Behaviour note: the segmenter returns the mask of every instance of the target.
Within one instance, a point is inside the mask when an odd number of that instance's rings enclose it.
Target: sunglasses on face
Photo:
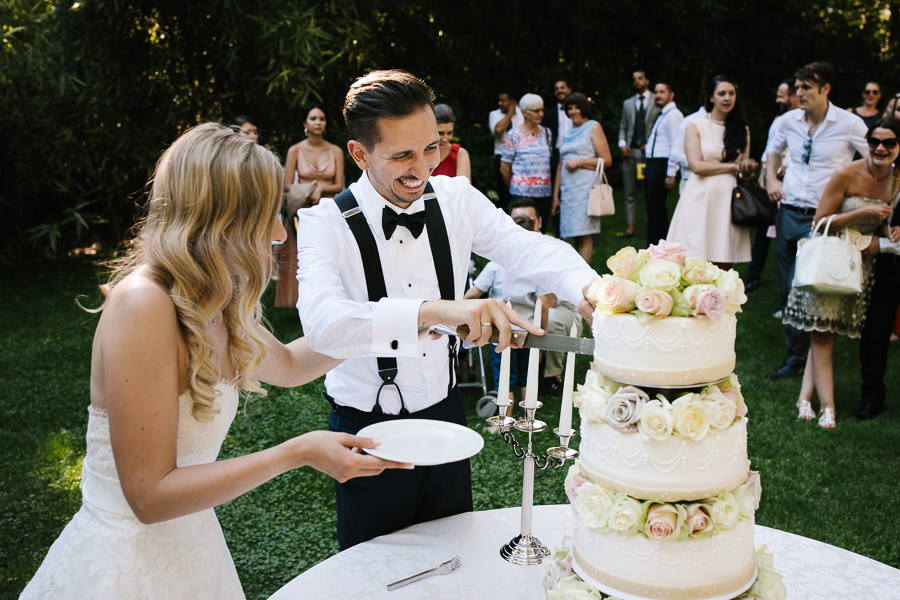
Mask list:
[[[878,148],[879,145],[881,145],[887,150],[891,150],[897,147],[899,141],[897,137],[891,138],[887,138],[883,139],[875,137],[867,137],[867,143],[870,149],[874,150]]]
[[[878,95],[881,93],[877,90],[876,90],[866,89],[868,90],[864,90],[864,94],[867,95]]]

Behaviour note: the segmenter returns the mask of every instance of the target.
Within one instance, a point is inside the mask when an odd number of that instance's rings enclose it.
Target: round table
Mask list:
[[[415,525],[345,550],[299,575],[271,596],[271,600],[297,600],[311,598],[356,598],[401,600],[422,598],[456,600],[509,598],[543,600],[543,566],[520,566],[507,563],[499,554],[500,547],[519,533],[520,509],[516,507],[467,513]],[[782,574],[788,597],[792,600],[812,598],[871,599],[900,598],[900,570],[842,549],[797,535],[757,525],[755,529],[756,547],[764,545],[774,556],[775,569]],[[567,505],[534,506],[533,533],[553,551],[560,547],[563,536],[571,533],[571,506]],[[386,591],[386,584],[433,567],[459,554],[463,565],[454,573],[427,578],[390,592]]]

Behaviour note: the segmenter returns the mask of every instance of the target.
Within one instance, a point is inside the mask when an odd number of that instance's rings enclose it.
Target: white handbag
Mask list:
[[[831,215],[828,219],[820,219],[814,229],[810,238],[801,241],[797,251],[793,283],[793,287],[803,290],[835,295],[849,295],[861,293],[862,263],[861,253],[857,246],[849,240],[846,229],[841,237],[828,235],[830,224],[835,215]],[[824,221],[825,225],[824,233],[818,233]]]
[[[598,158],[595,170],[594,179],[590,189],[589,202],[587,210],[587,215],[593,217],[610,216],[615,214],[615,207],[612,188],[608,183],[604,169],[604,162],[603,158]]]

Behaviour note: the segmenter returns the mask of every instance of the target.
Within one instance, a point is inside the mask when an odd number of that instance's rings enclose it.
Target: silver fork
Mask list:
[[[448,574],[458,569],[461,564],[461,558],[457,555],[436,567],[411,576],[389,584],[386,587],[389,592],[398,588],[431,576]]]

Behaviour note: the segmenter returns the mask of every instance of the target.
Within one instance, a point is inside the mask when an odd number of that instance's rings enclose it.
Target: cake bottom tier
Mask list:
[[[584,525],[573,509],[573,553],[577,571],[584,579],[597,585],[601,590],[628,598],[691,600],[732,599],[749,589],[756,577],[755,552],[753,537],[754,519],[742,520],[734,527],[706,538],[660,543],[651,541],[642,535],[624,536],[614,532],[591,530]]]

